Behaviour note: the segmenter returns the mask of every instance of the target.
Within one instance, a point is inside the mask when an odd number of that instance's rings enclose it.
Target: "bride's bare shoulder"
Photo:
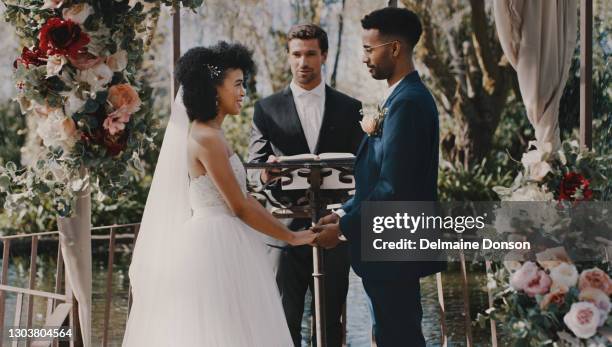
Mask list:
[[[213,128],[204,125],[194,124],[191,129],[189,136],[190,140],[189,142],[191,149],[200,152],[207,152],[212,154],[216,152],[225,153],[225,142],[221,132]]]

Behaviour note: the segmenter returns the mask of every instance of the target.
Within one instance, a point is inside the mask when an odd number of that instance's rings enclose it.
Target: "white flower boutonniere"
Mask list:
[[[364,132],[369,136],[380,136],[382,133],[382,124],[387,113],[389,109],[383,108],[379,105],[375,107],[365,107],[360,110],[360,114],[362,115],[362,120],[359,122]]]

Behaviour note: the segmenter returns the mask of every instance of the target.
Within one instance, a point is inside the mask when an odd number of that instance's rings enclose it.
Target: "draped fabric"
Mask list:
[[[559,123],[559,104],[568,76],[572,56],[576,45],[577,33],[577,0],[494,0],[494,13],[497,31],[505,55],[517,73],[521,95],[526,108],[528,118],[535,130],[536,141],[541,144],[550,143],[555,149],[560,146]]]

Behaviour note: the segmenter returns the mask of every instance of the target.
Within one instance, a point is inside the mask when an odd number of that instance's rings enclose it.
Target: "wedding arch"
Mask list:
[[[128,187],[131,177],[142,170],[140,156],[146,147],[152,145],[154,126],[150,106],[150,90],[139,77],[143,53],[149,44],[158,20],[161,6],[170,6],[176,13],[181,6],[194,9],[202,4],[203,0],[112,1],[96,0],[2,0],[6,7],[5,19],[15,26],[16,32],[23,46],[21,54],[14,62],[16,86],[19,90],[17,98],[23,114],[32,119],[43,145],[33,164],[23,170],[9,162],[0,172],[3,184],[9,187],[6,208],[16,210],[25,204],[36,203],[36,196],[50,195],[56,213],[67,279],[77,301],[83,346],[91,346],[91,297],[92,287],[91,230],[91,192],[94,187],[102,196],[116,199]]]

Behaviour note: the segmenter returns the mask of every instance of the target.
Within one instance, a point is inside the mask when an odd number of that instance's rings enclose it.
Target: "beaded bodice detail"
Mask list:
[[[212,180],[208,175],[203,175],[190,179],[189,196],[191,206],[193,210],[197,210],[203,208],[215,206],[223,206],[228,207],[222,195]],[[239,157],[235,154],[230,157],[230,164],[242,191],[245,195],[247,193],[246,180],[246,171]]]

